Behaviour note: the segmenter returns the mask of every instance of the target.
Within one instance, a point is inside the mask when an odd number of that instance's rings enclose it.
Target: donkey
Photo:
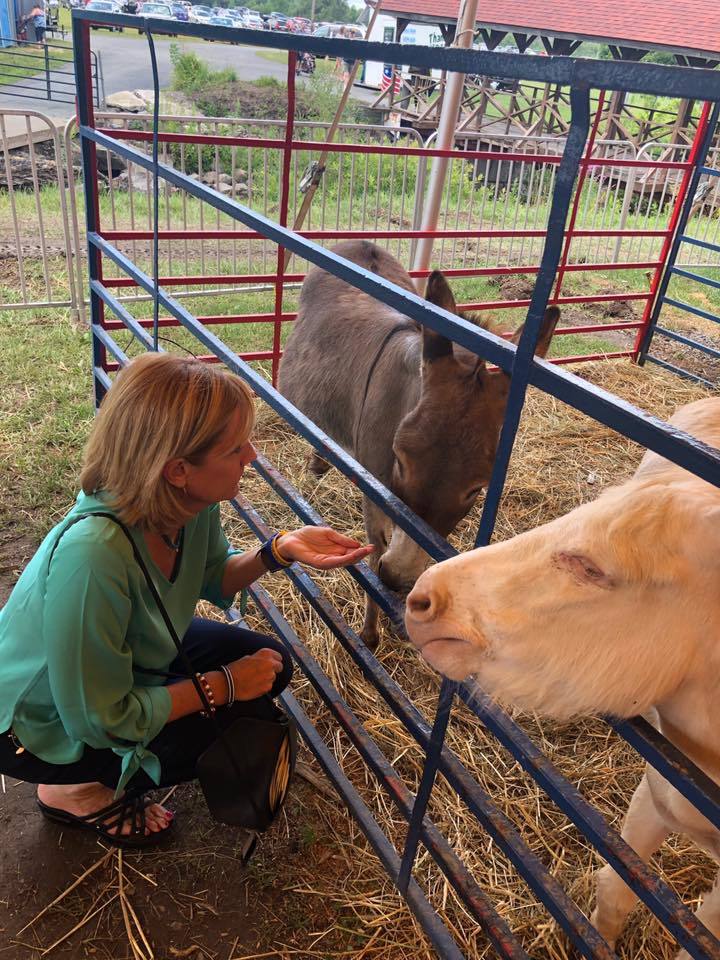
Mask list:
[[[311,268],[302,287],[297,321],[285,349],[279,372],[279,390],[442,536],[446,536],[472,507],[490,477],[507,401],[510,379],[502,371],[489,371],[481,358],[319,268]],[[363,513],[368,541],[379,548],[371,562],[386,585],[395,590],[408,590],[429,562],[427,554],[366,497]],[[333,252],[414,293],[412,279],[391,254],[366,240],[350,240],[337,245]],[[458,313],[451,290],[443,274],[435,270],[427,281],[426,300],[451,312]],[[373,649],[378,643],[378,607],[368,600],[362,638]],[[553,306],[546,313],[536,353],[546,355],[560,312]],[[309,466],[318,476],[330,468],[326,462],[313,453]],[[516,344],[522,332],[522,326],[512,338]]]
[[[406,624],[409,636],[429,664],[457,681],[472,675],[484,690],[506,703],[560,718],[601,713],[623,718],[642,713],[710,777],[720,784],[720,748],[717,733],[720,717],[720,601],[718,597],[717,523],[720,517],[720,489],[648,451],[632,479],[558,519],[501,543],[464,553],[424,571],[407,599]],[[627,810],[622,836],[646,862],[672,832],[682,832],[720,862],[720,832],[654,769],[649,764]],[[613,947],[637,898],[608,864],[599,871],[593,923]],[[669,423],[720,449],[720,398],[707,398],[680,408]],[[715,935],[720,937],[720,884],[716,883],[696,914]]]

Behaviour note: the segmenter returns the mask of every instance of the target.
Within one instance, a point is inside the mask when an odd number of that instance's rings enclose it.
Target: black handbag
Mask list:
[[[225,727],[217,720],[206,695],[184,650],[139,550],[125,525],[113,513],[93,512],[77,518],[73,523],[87,516],[101,516],[114,522],[122,529],[132,548],[134,557],[144,576],[185,668],[196,689],[207,716],[215,726],[217,738],[197,759],[196,772],[211,815],[220,822],[259,832],[265,832],[274,821],[286,798],[295,767],[297,754],[297,733],[295,723],[268,697],[259,698],[261,716],[240,716]],[[236,703],[236,710],[242,710],[242,701]],[[59,537],[53,548],[50,559],[59,541]]]

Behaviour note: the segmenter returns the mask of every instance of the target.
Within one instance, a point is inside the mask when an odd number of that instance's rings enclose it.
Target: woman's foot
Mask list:
[[[69,785],[38,785],[37,795],[40,802],[48,807],[58,809],[77,817],[89,816],[114,803],[114,791],[100,783],[86,783]],[[158,803],[150,803],[145,809],[145,834],[156,833],[166,830],[173,819],[173,814]],[[124,822],[119,832],[124,835],[132,833],[132,825],[129,820]],[[108,832],[114,834],[118,832],[118,827],[111,827]]]

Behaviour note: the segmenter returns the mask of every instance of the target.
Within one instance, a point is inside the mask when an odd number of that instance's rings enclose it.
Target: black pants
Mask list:
[[[291,660],[285,648],[273,638],[228,624],[195,617],[182,642],[183,648],[198,672],[206,672],[264,648],[276,649],[283,657],[283,667],[268,695],[255,700],[238,702],[229,707],[219,707],[216,717],[223,726],[242,716],[264,717],[270,713],[269,702],[287,686],[292,674]],[[58,784],[74,784],[98,781],[114,789],[120,777],[121,759],[109,749],[96,749],[86,746],[82,757],[76,762],[65,764],[48,763],[26,751],[16,756],[15,746],[7,734],[0,734],[0,773],[31,783]],[[161,786],[165,787],[195,779],[196,759],[216,737],[214,724],[196,713],[168,723],[147,747],[159,757],[161,768]],[[151,790],[156,785],[142,770],[131,779],[129,787]],[[187,674],[177,658],[168,669],[171,674]]]

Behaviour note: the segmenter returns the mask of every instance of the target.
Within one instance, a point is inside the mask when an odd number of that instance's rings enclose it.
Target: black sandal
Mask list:
[[[150,831],[146,833],[146,808],[152,801],[144,797],[143,793],[130,791],[100,810],[84,816],[74,815],[62,809],[48,806],[36,798],[41,814],[47,819],[65,826],[90,831],[112,845],[130,848],[140,848],[157,844],[165,838],[173,825],[174,821],[170,821],[167,826],[159,831]],[[130,833],[119,833],[125,823],[131,823]],[[118,829],[116,833],[111,832],[114,828]]]

